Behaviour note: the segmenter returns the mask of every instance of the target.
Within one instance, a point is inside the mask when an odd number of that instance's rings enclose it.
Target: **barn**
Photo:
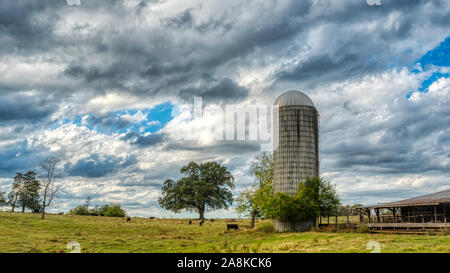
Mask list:
[[[361,222],[366,224],[371,228],[407,228],[405,229],[416,228],[422,229],[431,228],[443,228],[447,229],[447,224],[450,214],[450,190],[447,190],[398,201],[358,207]]]

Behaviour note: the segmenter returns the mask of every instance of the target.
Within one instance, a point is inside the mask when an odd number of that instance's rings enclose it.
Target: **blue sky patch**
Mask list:
[[[173,119],[172,114],[173,105],[169,102],[166,102],[149,109],[128,109],[106,113],[107,114],[90,114],[83,118],[82,116],[76,116],[72,119],[67,119],[62,120],[62,124],[74,124],[78,126],[85,126],[91,130],[95,129],[97,132],[105,134],[135,132],[141,134],[158,132],[160,130],[165,127],[165,125]]]
[[[448,37],[442,42],[441,42],[439,46],[432,50],[428,52],[415,63],[419,63],[425,68],[429,65],[441,66],[445,67],[446,66],[450,66],[450,37]]]
[[[419,73],[427,70],[430,66],[445,67],[450,66],[450,37],[447,37],[439,46],[432,50],[428,52],[418,60],[415,62],[417,66],[419,66],[423,69],[416,68],[411,71],[414,73]],[[417,90],[424,93],[428,92],[428,87],[434,82],[442,78],[446,78],[450,75],[448,73],[436,72],[422,82],[421,87]],[[409,99],[413,92],[414,91],[410,91],[405,97]]]

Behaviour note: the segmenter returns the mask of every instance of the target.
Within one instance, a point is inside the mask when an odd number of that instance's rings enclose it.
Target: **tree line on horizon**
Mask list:
[[[191,162],[181,168],[180,172],[182,176],[179,180],[167,179],[163,184],[158,202],[162,208],[178,213],[184,210],[198,212],[200,221],[205,219],[205,212],[221,209],[228,209],[236,201],[235,211],[240,215],[251,218],[250,228],[254,227],[255,219],[260,217],[293,221],[315,218],[318,216],[355,214],[357,205],[351,206],[342,206],[338,195],[333,184],[318,177],[311,177],[304,181],[299,181],[298,191],[296,195],[291,195],[279,192],[274,195],[273,186],[273,157],[271,153],[264,152],[256,156],[252,162],[250,172],[255,180],[252,185],[241,190],[237,198],[233,198],[234,178],[225,166],[213,161],[201,163]],[[28,209],[45,217],[45,209],[51,206],[61,190],[61,185],[54,183],[57,177],[56,170],[59,159],[47,159],[39,165],[39,171],[31,170],[25,173],[17,173],[14,179],[10,193],[5,197],[5,193],[0,193],[0,205],[10,205],[13,212],[19,207],[23,213]],[[119,204],[108,204],[89,208],[92,197],[88,197],[85,203],[77,206],[69,211],[69,214],[78,215],[124,217],[128,214]]]

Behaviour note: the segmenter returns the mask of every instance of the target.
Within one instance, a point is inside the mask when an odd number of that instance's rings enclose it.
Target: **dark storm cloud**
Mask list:
[[[10,144],[8,148],[1,150],[0,155],[0,177],[6,177],[10,178],[14,177],[14,174],[18,172],[25,172],[29,170],[36,169],[39,165],[43,161],[48,158],[57,157],[59,154],[50,152],[47,148],[40,146],[36,147],[33,149],[29,149],[28,146],[29,143],[25,140],[21,140]]]
[[[347,8],[335,10],[330,6],[329,11],[325,10],[319,16],[315,17],[308,23],[307,32],[315,31],[314,25],[323,25],[323,35],[327,36],[323,42],[329,44],[324,51],[312,51],[297,62],[282,66],[274,75],[276,82],[275,86],[281,86],[284,81],[293,81],[298,87],[311,88],[317,85],[332,82],[336,82],[385,70],[390,66],[396,66],[409,65],[420,56],[407,50],[400,52],[393,59],[393,51],[400,43],[414,37],[414,30],[421,28],[424,24],[428,24],[433,20],[445,20],[449,13],[443,11],[449,8],[440,1],[417,1],[391,1],[384,3],[380,6],[369,6],[363,1],[351,1],[343,3]],[[435,10],[445,7],[442,11],[435,14],[438,19],[434,19],[430,16],[420,16],[424,9],[425,4],[430,5],[430,9]],[[350,29],[356,26],[361,28]],[[333,34],[339,31],[339,35]]]
[[[318,82],[337,81],[350,76],[358,76],[369,71],[378,71],[387,67],[388,54],[383,53],[386,48],[412,36],[411,31],[424,21],[417,15],[423,8],[424,1],[397,1],[377,7],[369,6],[363,1],[350,1],[342,4],[346,8],[336,8],[325,1],[294,1],[287,3],[282,13],[271,13],[264,9],[277,4],[255,5],[249,3],[252,13],[263,15],[241,25],[238,6],[198,18],[203,11],[201,5],[187,8],[167,17],[161,16],[160,25],[144,25],[140,29],[119,20],[145,20],[145,16],[154,15],[147,6],[157,4],[157,1],[142,1],[136,8],[141,11],[136,15],[133,9],[126,8],[123,1],[83,1],[82,6],[70,7],[57,0],[37,4],[31,1],[4,1],[0,10],[6,14],[3,24],[8,31],[0,33],[0,37],[23,35],[46,44],[42,47],[33,45],[20,55],[51,54],[56,49],[79,47],[71,55],[49,56],[52,60],[65,59],[66,67],[60,77],[78,81],[74,84],[61,85],[57,91],[69,95],[80,90],[88,90],[92,93],[102,93],[112,89],[144,96],[157,96],[178,95],[182,97],[201,94],[215,100],[240,101],[247,98],[248,91],[229,80],[234,68],[252,62],[252,53],[259,50],[263,56],[280,56],[301,53],[293,47],[299,40],[307,43],[306,37],[317,31],[317,26],[329,25],[324,34],[330,37],[330,46],[326,51],[313,52],[297,63],[283,65],[274,75],[278,86],[284,81],[293,81],[301,85],[314,85]],[[82,13],[90,19],[72,23],[73,35],[55,35],[55,26],[59,20],[70,16],[74,13]],[[118,26],[113,28],[97,24],[95,15],[100,11],[117,19],[112,23]],[[369,24],[379,25],[372,33],[366,28],[351,30],[351,26]],[[393,26],[383,24],[388,16],[396,12],[400,13]],[[11,43],[11,47],[31,44],[18,39]],[[32,21],[33,15],[39,15],[43,22]],[[434,6],[446,5],[438,1],[431,1]],[[90,35],[75,34],[86,29]],[[45,91],[45,83],[37,87]],[[435,18],[446,16],[437,12]],[[43,31],[26,31],[38,28]],[[185,30],[193,31],[190,37]],[[341,35],[333,35],[338,30]]]
[[[226,154],[234,154],[238,153],[242,155],[248,153],[256,153],[261,150],[260,143],[255,141],[218,141],[212,144],[208,145],[200,145],[195,141],[184,141],[182,142],[171,142],[167,145],[166,150],[171,151],[183,150],[188,151],[202,152],[206,154],[217,154],[221,155]]]
[[[93,127],[98,127],[105,131],[116,130],[121,130],[126,128],[132,124],[131,122],[123,119],[117,114],[115,113],[108,113],[104,114],[93,114],[88,116],[85,121],[89,125]]]
[[[445,147],[449,146],[444,142],[448,137],[449,128],[441,125],[450,123],[450,110],[444,107],[442,108],[433,104],[425,105],[403,104],[403,110],[395,113],[392,118],[380,124],[375,125],[365,124],[360,124],[357,131],[350,138],[343,136],[335,142],[327,143],[327,147],[323,151],[323,157],[334,156],[338,158],[334,167],[342,171],[347,170],[359,171],[363,169],[365,173],[403,174],[414,173],[418,174],[435,171],[450,174],[450,164],[435,159],[436,155],[447,157]],[[371,140],[369,136],[375,134],[381,135],[377,141]],[[424,139],[432,139],[432,142],[424,142]],[[442,151],[439,147],[445,148]]]
[[[67,163],[64,167],[65,172],[70,176],[78,176],[92,178],[97,178],[106,176],[115,173],[122,168],[127,167],[136,163],[136,159],[134,156],[130,156],[126,159],[114,156],[106,156],[102,157],[97,154],[93,154],[86,158],[77,161],[75,164]]]
[[[142,147],[148,147],[157,145],[163,143],[166,138],[167,138],[166,134],[162,133],[163,132],[158,132],[146,135],[141,135],[135,132],[130,132],[126,134],[121,138],[121,139],[125,141],[129,141],[132,145],[136,145]]]
[[[349,77],[362,74],[372,70],[376,64],[376,63],[369,64],[363,61],[357,53],[349,53],[346,55],[342,55],[333,58],[328,55],[313,56],[296,66],[280,71],[277,75],[278,79],[284,80],[303,81],[307,81],[314,78],[316,82],[320,82],[320,80],[325,78],[326,81],[335,80],[341,80],[344,74]]]
[[[50,99],[41,98],[24,94],[16,93],[6,93],[0,94],[0,123],[7,122],[18,122],[29,123],[38,122],[44,119],[50,115],[56,110],[54,105],[52,105],[52,100]]]
[[[193,16],[191,12],[191,10],[187,10],[183,12],[178,16],[174,17],[163,20],[162,23],[170,27],[182,28],[185,27],[191,27],[193,23]]]
[[[225,78],[212,87],[206,88],[192,88],[180,90],[179,96],[186,101],[191,101],[194,96],[202,97],[205,104],[210,102],[218,104],[232,102],[238,100],[243,100],[248,96],[249,92],[247,88],[240,86],[230,79]]]
[[[55,26],[60,17],[53,11],[65,5],[64,1],[55,0],[35,1],[17,0],[19,1],[0,1],[0,41],[2,41],[2,45],[0,52],[10,53],[19,50],[21,55],[28,55],[35,51],[43,50],[49,47],[48,39],[52,37]]]
[[[248,91],[232,82],[227,75],[220,75],[215,71],[232,61],[245,57],[257,47],[273,44],[292,36],[298,32],[298,23],[293,24],[289,21],[308,13],[311,4],[306,2],[301,4],[293,4],[286,17],[281,17],[269,24],[261,25],[249,32],[236,26],[230,29],[236,19],[233,14],[225,13],[219,15],[225,21],[215,20],[213,15],[209,20],[195,24],[195,8],[188,8],[177,16],[161,19],[162,26],[176,29],[167,31],[168,35],[162,35],[161,29],[155,27],[144,30],[142,34],[137,34],[135,29],[128,28],[125,24],[119,36],[108,30],[92,30],[99,35],[91,35],[89,40],[81,40],[79,44],[96,58],[108,58],[108,62],[90,64],[86,56],[75,60],[67,66],[63,75],[82,81],[82,88],[86,89],[107,90],[112,88],[149,96],[160,95],[163,91],[166,96],[169,89],[172,94],[203,93],[213,99],[226,98],[227,101],[240,100],[247,98]],[[179,28],[190,29],[200,32],[209,32],[205,37],[199,37],[191,40],[182,33],[178,37]],[[228,30],[229,42],[222,44],[216,38],[218,29],[223,27]],[[179,47],[180,39],[187,39],[184,47]],[[132,88],[124,83],[131,79],[135,79],[131,84]],[[109,9],[120,17],[119,9]],[[101,45],[101,53],[96,49]],[[199,86],[203,89],[196,92]],[[96,8],[95,5],[88,8]],[[169,35],[175,35],[173,39]]]

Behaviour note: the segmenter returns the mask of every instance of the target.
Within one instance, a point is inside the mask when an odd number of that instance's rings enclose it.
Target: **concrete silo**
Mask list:
[[[319,176],[318,124],[319,117],[316,109],[313,103],[309,97],[303,93],[298,91],[287,91],[277,98],[274,104],[273,122],[274,164],[274,192],[281,192],[293,195],[297,194],[298,183],[306,181],[306,177]],[[282,232],[291,231],[298,231],[310,229],[315,224],[315,219],[298,222],[294,222],[275,220],[275,229]]]

